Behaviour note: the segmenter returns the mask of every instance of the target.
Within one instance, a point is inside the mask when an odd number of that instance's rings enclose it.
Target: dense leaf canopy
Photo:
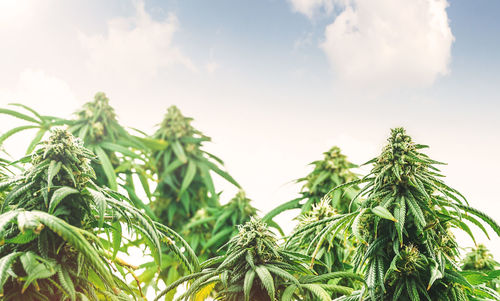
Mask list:
[[[139,130],[129,130],[121,125],[105,94],[100,92],[69,119],[43,115],[22,104],[13,104],[8,108],[0,108],[0,114],[17,118],[27,123],[4,132],[0,137],[0,145],[12,135],[31,130],[37,131],[27,148],[27,156],[13,162],[2,152],[0,166],[0,300],[138,300],[154,290],[157,300],[204,300],[208,298],[230,300],[334,300],[500,300],[499,289],[500,266],[483,245],[479,244],[461,259],[460,248],[453,234],[454,230],[462,230],[477,243],[470,226],[475,227],[489,237],[488,226],[500,237],[500,226],[486,214],[472,207],[464,196],[446,184],[437,166],[444,164],[431,159],[423,151],[427,146],[414,143],[402,128],[393,129],[387,143],[380,155],[365,164],[372,164],[372,170],[362,178],[352,171],[357,166],[349,162],[338,147],[332,147],[320,160],[312,162],[313,171],[295,182],[303,184],[298,198],[283,203],[259,219],[258,212],[239,185],[227,172],[221,159],[203,149],[211,139],[192,126],[192,119],[183,115],[177,107],[171,106],[154,134],[149,136]],[[291,235],[287,236],[272,218],[289,209],[302,209]],[[240,191],[225,204],[220,190],[214,183],[214,175],[237,187]],[[149,259],[138,267],[122,258],[131,250],[144,254]]]
[[[406,299],[414,301],[423,299],[434,300],[463,300],[468,295],[488,293],[481,291],[481,287],[474,287],[461,275],[457,267],[458,253],[457,244],[450,228],[459,228],[472,235],[466,221],[479,224],[478,218],[487,223],[499,234],[500,227],[486,215],[468,206],[467,201],[459,192],[448,186],[440,179],[441,175],[435,165],[442,163],[433,160],[418,150],[428,146],[415,144],[402,128],[395,128],[392,132],[387,145],[380,156],[370,161],[375,166],[368,175],[352,184],[365,183],[359,196],[366,196],[355,212],[324,219],[311,226],[323,225],[323,230],[312,240],[315,247],[313,258],[330,233],[335,233],[350,226],[353,235],[360,243],[353,260],[354,268],[364,272],[367,288],[356,294],[362,299],[366,294],[373,300],[395,300]],[[301,228],[292,237],[305,230]]]

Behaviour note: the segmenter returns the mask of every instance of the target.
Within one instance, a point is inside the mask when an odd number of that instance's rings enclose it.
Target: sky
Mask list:
[[[304,0],[124,1],[0,0],[0,107],[12,102],[27,104],[45,114],[68,116],[99,91],[105,91],[115,108],[123,125],[143,129],[151,134],[169,105],[177,105],[185,115],[194,118],[194,126],[213,139],[205,148],[222,158],[227,169],[243,187],[261,214],[296,196],[300,188],[292,182],[311,171],[310,162],[321,158],[323,152],[337,144],[353,163],[362,163],[378,155],[393,127],[404,126],[416,142],[432,146],[427,152],[434,159],[449,163],[443,169],[448,184],[463,193],[472,205],[500,221],[500,199],[497,188],[500,183],[500,78],[500,18],[500,2],[484,0]],[[5,147],[14,155],[27,146],[32,133],[11,139]],[[491,242],[476,231],[479,241],[485,242],[500,261],[500,238],[492,236]],[[218,180],[223,202],[235,195],[235,189]],[[3,116],[0,120],[0,133],[8,130],[16,121]],[[297,213],[287,213],[277,219],[291,229],[290,219]],[[470,247],[473,243],[465,235],[456,233],[461,245]]]

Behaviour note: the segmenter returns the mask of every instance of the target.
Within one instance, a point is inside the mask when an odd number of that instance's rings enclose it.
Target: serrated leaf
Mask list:
[[[61,285],[68,294],[69,295],[71,300],[74,301],[76,300],[76,293],[74,285],[72,280],[67,270],[63,267],[61,267],[58,272],[58,278]]]
[[[6,132],[0,136],[0,145],[7,139],[11,136],[21,131],[34,128],[38,128],[38,126],[20,126],[15,128],[14,128]]]
[[[8,271],[16,258],[23,254],[22,252],[15,252],[6,255],[1,258],[0,259],[0,294],[3,293],[3,286],[9,275]]]
[[[196,165],[194,161],[195,160],[189,160],[189,161],[183,181],[179,192],[179,196],[182,196],[191,183],[196,173]]]
[[[177,158],[183,163],[187,163],[188,160],[183,148],[182,147],[182,146],[178,140],[175,140],[172,144],[172,149],[174,152]]]
[[[248,270],[245,275],[244,282],[243,290],[244,290],[245,301],[248,301],[250,297],[250,293],[253,286],[253,284],[256,273],[254,269],[250,269],[252,270]]]
[[[371,209],[372,213],[373,213],[378,216],[385,219],[391,220],[395,222],[397,222],[397,221],[391,213],[385,208],[381,206],[376,206],[376,207]]]
[[[54,177],[59,171],[63,162],[59,161],[51,160],[51,161],[48,168],[47,187],[47,189],[49,192],[52,185],[52,181]]]
[[[113,230],[112,233],[113,251],[112,256],[112,260],[114,260],[115,259],[118,252],[121,244],[122,234],[122,227],[120,222],[119,221],[115,221],[112,225]]]
[[[55,209],[63,199],[69,195],[79,193],[77,189],[66,186],[62,186],[64,187],[59,188],[53,193],[49,203],[48,211],[49,213],[53,213]]]
[[[117,178],[113,167],[107,155],[101,147],[97,146],[95,146],[95,152],[100,162],[105,174],[108,181],[109,187],[111,189],[116,191],[117,189],[117,183],[116,178]]]
[[[432,259],[430,259],[431,263],[431,267],[430,265],[431,271],[431,275],[427,288],[427,290],[429,290],[435,281],[442,278],[443,276],[437,262]]]
[[[262,284],[266,290],[271,300],[274,300],[275,296],[275,290],[274,281],[272,276],[266,267],[262,266],[256,266],[255,270]]]
[[[6,114],[23,120],[32,122],[38,124],[42,123],[41,122],[29,116],[19,112],[7,109],[1,109],[0,107],[0,114]]]

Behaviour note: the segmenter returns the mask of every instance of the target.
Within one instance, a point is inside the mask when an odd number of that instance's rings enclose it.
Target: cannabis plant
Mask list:
[[[297,183],[303,183],[300,197],[283,204],[274,209],[264,216],[263,220],[267,222],[271,221],[273,217],[287,210],[301,208],[301,214],[305,214],[312,209],[313,205],[320,203],[323,198],[332,188],[358,179],[358,176],[350,170],[358,166],[347,160],[346,156],[342,154],[339,147],[334,146],[329,151],[325,152],[323,160],[314,161],[310,165],[314,165],[314,170],[305,177],[296,180]],[[355,196],[359,189],[356,185],[337,190],[328,198],[333,208],[339,213],[345,213],[349,212],[349,204],[351,199]]]
[[[0,157],[0,183],[3,182],[5,182],[7,178],[11,175],[11,170],[10,172],[9,166],[11,163],[9,160],[2,157]],[[3,200],[7,191],[3,190],[0,190],[0,205]],[[2,150],[0,150],[0,152],[1,154]]]
[[[13,104],[30,112],[33,116],[9,109],[0,109],[0,113],[7,114],[34,124],[13,128],[0,137],[0,143],[12,135],[24,130],[35,128],[39,128],[38,132],[28,148],[26,153],[30,153],[43,137],[46,132],[56,126],[67,126],[69,132],[78,137],[83,141],[84,146],[96,154],[99,159],[99,163],[91,163],[97,175],[96,180],[99,185],[105,185],[116,191],[119,183],[117,175],[124,175],[123,185],[136,205],[147,211],[150,216],[153,216],[150,211],[136,195],[132,175],[137,174],[149,198],[150,194],[148,179],[152,177],[147,172],[147,154],[150,148],[161,148],[165,146],[159,142],[129,134],[119,123],[113,108],[109,104],[109,100],[103,92],[97,92],[93,101],[84,104],[81,110],[75,113],[76,118],[71,120],[50,116],[43,116],[34,110],[26,106],[18,104]]]
[[[3,180],[15,174],[13,170],[22,170],[22,168],[18,166],[15,162],[12,162],[9,155],[4,151],[1,145],[0,146],[0,182],[3,182]]]
[[[493,256],[489,250],[483,244],[479,244],[474,248],[473,248],[466,254],[464,259],[462,263],[462,270],[468,270],[487,271],[494,270],[500,266],[500,264],[493,259]]]
[[[360,191],[356,185],[337,190],[331,196],[325,197],[332,188],[358,179],[357,175],[350,170],[356,166],[347,160],[338,147],[334,146],[329,151],[325,152],[323,160],[315,161],[310,164],[315,166],[313,171],[303,178],[298,179],[296,183],[304,183],[300,197],[287,203],[283,204],[270,212],[262,219],[267,222],[276,215],[288,209],[301,208],[301,214],[296,218],[299,222],[296,229],[300,229],[323,219],[332,217],[340,213],[348,213],[350,200]],[[316,256],[324,261],[326,265],[315,266],[315,271],[319,273],[348,270],[352,267],[348,264],[352,251],[355,247],[353,241],[343,239],[340,235],[329,235],[326,239],[328,244],[321,247]],[[287,248],[303,253],[307,253],[313,237],[323,228],[319,227],[312,227],[287,241]]]
[[[369,175],[350,184],[366,184],[360,192],[351,202],[362,196],[366,197],[355,212],[326,218],[298,230],[293,237],[310,228],[320,226],[324,227],[312,240],[311,247],[313,259],[317,256],[322,245],[331,233],[338,233],[350,227],[353,235],[360,243],[353,260],[354,269],[365,271],[366,288],[355,294],[355,298],[377,300],[465,300],[467,294],[490,294],[480,288],[472,286],[459,272],[457,265],[458,248],[454,237],[450,230],[455,227],[472,234],[466,221],[482,226],[480,220],[488,224],[500,235],[500,226],[485,214],[470,207],[464,197],[456,190],[448,186],[439,178],[443,177],[435,166],[442,163],[433,160],[419,150],[428,146],[415,144],[402,128],[393,129],[387,145],[380,156],[370,161],[374,166]],[[334,191],[349,185],[338,186]]]
[[[72,123],[68,130],[83,141],[85,146],[98,156],[100,164],[94,164],[93,167],[102,185],[105,185],[116,191],[117,187],[117,177],[115,170],[120,164],[120,160],[117,153],[118,149],[123,157],[124,153],[133,158],[140,158],[137,154],[130,150],[130,146],[138,146],[133,144],[134,140],[118,122],[114,110],[109,104],[109,100],[104,93],[100,92],[95,95],[94,101],[90,102],[84,104],[82,109],[75,113],[76,118]]]
[[[184,228],[182,232],[197,255],[200,260],[207,260],[223,254],[225,250],[220,248],[224,244],[239,232],[237,226],[246,222],[256,215],[256,209],[250,205],[250,201],[245,195],[244,191],[240,191],[231,201],[223,206],[199,209],[194,216]],[[184,274],[182,270],[175,268],[178,264],[176,258],[171,257],[165,257],[165,266],[170,265],[170,267],[165,269],[168,272],[165,281],[168,285]],[[173,290],[166,296],[169,298],[173,297]],[[154,265],[149,265],[150,270],[154,268]],[[215,290],[212,294],[214,296]]]
[[[240,190],[233,199],[223,206],[208,208],[201,208],[189,222],[185,227],[183,232],[184,236],[189,238],[190,245],[200,258],[208,259],[221,254],[220,247],[238,233],[238,225],[244,224],[249,221],[252,217],[256,217],[257,209],[250,204],[251,200],[247,198],[244,191]]]
[[[148,198],[152,198],[148,182],[153,179],[152,174],[146,171],[152,169],[149,165],[149,158],[150,148],[165,147],[159,142],[130,134],[118,121],[115,111],[109,104],[109,100],[103,92],[97,92],[92,102],[85,103],[81,109],[75,113],[76,118],[70,122],[68,130],[83,141],[84,145],[97,155],[100,163],[91,165],[96,172],[99,185],[105,185],[114,190],[118,188],[119,183],[127,191],[129,198],[133,201],[135,206],[144,210],[150,217],[154,217],[152,212],[136,194],[133,175],[137,175]]]
[[[192,119],[183,116],[177,107],[171,106],[168,110],[162,123],[153,138],[161,141],[165,141],[168,145],[165,149],[158,151],[153,154],[156,164],[156,172],[158,176],[158,185],[155,192],[156,199],[152,206],[156,216],[166,225],[171,226],[179,231],[199,209],[207,207],[215,207],[219,205],[218,198],[210,172],[214,172],[239,188],[238,183],[228,174],[221,169],[222,160],[202,149],[202,143],[211,139],[194,128],[191,124]]]
[[[298,183],[304,183],[302,190],[302,198],[307,200],[302,207],[302,213],[309,211],[313,204],[317,204],[333,187],[356,180],[358,176],[350,170],[358,166],[346,160],[346,156],[342,154],[339,147],[334,146],[329,151],[325,152],[323,160],[311,162],[311,165],[314,165],[314,170],[305,177],[297,180]],[[354,197],[357,192],[357,187],[349,187],[344,190],[338,190],[333,193],[331,197],[331,205],[340,213],[345,213],[349,212],[349,202]]]
[[[187,281],[191,282],[186,291],[177,299],[184,300],[202,300],[215,289],[217,291],[216,300],[251,300],[260,301],[281,299],[282,300],[293,300],[310,294],[315,297],[307,300],[331,300],[330,295],[332,291],[350,293],[349,288],[337,285],[330,285],[323,283],[329,279],[344,277],[357,277],[349,273],[333,273],[316,276],[312,274],[303,260],[305,256],[280,249],[274,235],[262,221],[253,218],[248,222],[238,227],[239,233],[227,243],[227,254],[210,259],[200,265],[204,268],[199,272],[186,276],[170,284],[164,291],[159,294],[155,300],[159,300],[162,296],[177,286]]]
[[[485,283],[486,286],[499,292],[500,292],[500,263],[494,260],[493,256],[489,250],[482,244],[478,244],[475,248],[473,248],[466,254],[461,266],[464,271],[462,274],[470,281],[476,281],[479,283]]]
[[[305,231],[301,231],[287,240],[286,245],[287,249],[306,254],[311,253],[310,249],[313,245],[313,240],[323,229],[322,225],[311,227],[308,225],[314,225],[323,220],[336,217],[338,214],[335,209],[331,206],[329,198],[324,198],[319,203],[315,204],[311,210],[301,214],[298,218],[298,223],[294,230],[306,229]],[[320,274],[336,271],[350,270],[352,267],[349,265],[350,257],[354,247],[343,237],[339,234],[329,233],[325,238],[326,243],[321,245],[315,255],[315,259],[320,260],[325,264],[319,265],[313,265],[316,272]]]
[[[91,166],[94,156],[88,149],[84,148],[81,141],[66,131],[56,129],[52,133],[48,141],[42,142],[40,147],[31,157],[31,167],[18,177],[14,177],[1,184],[0,188],[11,187],[11,191],[3,201],[0,218],[0,291],[3,295],[3,300],[99,300],[104,299],[117,300],[127,296],[140,297],[142,292],[127,285],[114,271],[118,271],[123,277],[127,274],[133,274],[135,267],[121,260],[117,255],[123,244],[122,232],[134,233],[144,239],[157,263],[161,265],[160,248],[160,241],[165,240],[174,252],[181,253],[171,237],[173,233],[170,229],[162,229],[165,233],[159,231],[152,220],[130,204],[125,197],[114,191],[101,187],[95,183],[95,174]]]
[[[160,222],[180,232],[199,210],[205,208],[219,208],[220,204],[216,190],[213,183],[211,172],[218,174],[229,182],[239,187],[238,183],[222,169],[223,162],[218,158],[202,149],[202,143],[211,140],[191,125],[192,119],[183,116],[177,107],[173,106],[168,109],[164,119],[156,132],[150,139],[159,143],[163,143],[166,147],[154,149],[152,153],[153,163],[152,174],[156,174],[158,183],[150,207]],[[160,278],[168,284],[187,272],[176,258],[171,256],[165,256],[161,271]],[[152,281],[155,267],[151,264],[147,264],[144,279],[145,283],[155,285]],[[175,292],[171,292],[167,297],[171,299]]]

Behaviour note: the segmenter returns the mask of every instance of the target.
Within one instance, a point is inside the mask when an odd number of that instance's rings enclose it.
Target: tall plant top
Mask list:
[[[476,227],[489,238],[488,225],[500,238],[500,226],[486,214],[472,207],[461,193],[446,184],[439,168],[443,163],[433,160],[423,150],[428,146],[415,143],[403,128],[392,129],[385,145],[378,156],[367,162],[372,168],[364,177],[354,173],[356,165],[350,162],[337,146],[332,147],[311,164],[311,172],[295,181],[301,188],[296,198],[282,203],[259,219],[255,208],[240,186],[225,169],[223,161],[204,149],[211,139],[193,126],[193,119],[182,114],[176,106],[169,107],[152,135],[122,126],[106,94],[99,92],[69,119],[41,114],[23,104],[9,104],[9,108],[0,108],[0,115],[16,118],[25,123],[0,134],[0,301],[72,300],[141,300],[154,291],[157,300],[284,301],[300,300],[337,301],[421,301],[500,300],[500,265],[483,245],[478,244],[471,228]],[[24,158],[13,162],[3,155],[2,143],[11,136],[24,131],[34,131]],[[284,211],[297,209],[297,225],[287,237],[273,218]],[[154,259],[137,267],[119,258],[133,248]],[[463,230],[477,246],[462,258],[454,230]],[[212,177],[220,177],[240,191],[222,206],[220,179]],[[125,189],[128,198],[117,190]]]
[[[213,257],[221,254],[222,250],[218,249],[233,237],[238,234],[238,226],[247,222],[257,214],[257,209],[251,205],[251,200],[247,198],[244,191],[240,190],[226,205],[199,209],[186,225],[183,230],[183,234],[189,238],[189,243],[195,251],[200,250],[204,257]]]
[[[116,116],[114,109],[109,105],[109,100],[103,92],[97,92],[93,101],[85,103],[81,109],[75,113],[76,118],[68,130],[84,140],[86,145],[92,144],[96,144],[103,141],[113,142],[121,138],[125,138],[129,136],[128,134],[118,122]]]
[[[75,113],[80,119],[97,120],[101,121],[103,119],[111,120],[112,121],[116,121],[116,115],[113,108],[109,104],[109,99],[104,92],[97,92],[94,97],[94,101],[85,103],[82,109]]]
[[[2,204],[0,219],[0,291],[8,293],[1,300],[19,300],[22,293],[22,300],[73,300],[80,299],[99,300],[116,296],[142,296],[141,291],[132,288],[110,272],[117,269],[123,277],[135,268],[117,257],[118,250],[126,252],[127,247],[122,240],[122,227],[126,227],[130,234],[138,234],[138,239],[144,240],[157,264],[161,265],[161,248],[160,241],[168,242],[167,248],[192,270],[197,264],[191,249],[177,234],[167,227],[156,224],[140,210],[132,206],[129,200],[117,192],[103,188],[94,183],[95,175],[90,163],[94,158],[93,154],[83,146],[81,140],[73,136],[65,130],[55,129],[48,140],[43,142],[31,158],[32,167],[19,176],[13,177],[5,182],[0,183],[0,191],[10,189]],[[193,264],[182,254],[181,247],[186,251]]]
[[[358,166],[348,161],[346,156],[342,154],[340,148],[335,146],[328,151],[323,153],[324,155],[323,160],[315,161],[311,164],[315,166],[314,171],[304,178],[298,180],[301,181],[308,181],[304,184],[303,189],[313,192],[315,188],[316,188],[314,184],[320,184],[316,182],[322,182],[316,179],[321,178],[327,177],[321,174],[329,171],[330,173],[335,174],[339,177],[343,178],[347,182],[351,181],[356,179],[357,177],[350,169]]]
[[[252,218],[249,222],[238,226],[239,232],[234,241],[234,243],[229,243],[229,252],[235,251],[233,249],[249,248],[263,260],[261,261],[268,261],[276,258],[276,250],[278,246],[275,235],[268,227],[265,223],[258,219]]]
[[[49,191],[52,184],[52,180],[56,177],[59,185],[74,187],[80,189],[85,186],[90,179],[96,177],[90,163],[94,156],[88,149],[84,148],[81,140],[75,137],[65,130],[55,129],[49,139],[41,143],[41,147],[38,150],[32,157],[33,170],[27,174],[27,181],[39,175],[36,171],[41,168],[48,166],[48,176],[47,187]],[[60,170],[64,172],[63,174],[58,173]]]
[[[462,269],[467,270],[477,270],[481,271],[484,270],[488,271],[490,270],[494,270],[498,267],[500,267],[500,263],[496,262],[493,257],[492,253],[487,249],[485,245],[479,244],[473,249],[467,253],[463,261]]]
[[[311,163],[314,167],[313,171],[305,177],[297,180],[297,182],[304,182],[302,189],[302,195],[304,199],[308,199],[302,207],[302,214],[311,209],[311,206],[318,203],[332,188],[358,179],[358,176],[350,170],[358,166],[348,161],[346,156],[342,154],[339,147],[335,146],[325,153],[323,160],[315,161]],[[351,198],[358,192],[358,188],[353,186],[336,192],[329,197],[332,206],[341,213],[349,211],[348,205]]]
[[[255,217],[257,213],[257,209],[251,205],[251,201],[246,195],[244,190],[240,189],[236,195],[226,204],[222,206],[222,210],[227,212],[228,211],[234,213],[229,218],[231,219],[232,225],[236,225],[243,224],[249,221],[251,217]]]
[[[325,152],[323,160],[315,161],[310,164],[315,166],[314,170],[304,178],[298,179],[298,182],[305,182],[302,190],[312,195],[321,197],[325,195],[328,191],[322,191],[329,188],[325,187],[329,184],[339,185],[357,179],[357,175],[352,172],[351,169],[358,166],[348,161],[346,156],[342,154],[340,148],[334,145],[329,151]]]
[[[192,118],[187,117],[183,116],[180,110],[176,106],[172,106],[167,109],[167,112],[156,134],[155,133],[156,138],[167,140],[173,140],[185,137],[192,137],[196,135],[201,137],[205,137],[202,133],[194,128],[191,124]]]
[[[330,205],[330,201],[328,198],[324,198],[318,203],[313,205],[313,207],[308,211],[302,214],[297,217],[298,223],[295,229],[299,229],[308,225],[314,223],[321,221],[325,219],[331,218],[338,214],[334,208]]]
[[[375,166],[372,171],[373,174],[377,174],[382,177],[380,183],[401,183],[418,184],[416,177],[424,177],[419,174],[427,172],[427,169],[434,169],[430,164],[444,164],[430,159],[425,155],[416,151],[427,146],[422,145],[418,145],[413,142],[410,136],[408,136],[403,128],[397,128],[392,130],[391,136],[388,139],[388,143],[384,148],[381,154],[376,161]]]
[[[220,207],[217,193],[210,172],[212,171],[239,188],[239,184],[226,172],[222,169],[223,161],[214,155],[201,149],[202,142],[211,140],[189,125],[192,119],[183,116],[177,107],[171,106],[159,128],[152,138],[167,141],[166,147],[153,153],[156,171],[159,178],[155,194],[157,198],[151,205],[155,213],[164,224],[171,225],[176,220],[175,230],[181,230],[183,225],[202,207]]]
[[[306,176],[295,181],[298,183],[303,183],[299,197],[280,205],[266,214],[262,219],[266,222],[271,222],[274,217],[283,212],[292,209],[301,208],[301,214],[304,214],[311,210],[314,204],[320,203],[324,196],[328,194],[334,187],[340,186],[342,188],[335,191],[327,197],[329,204],[340,213],[345,213],[349,212],[349,204],[351,199],[359,192],[359,188],[355,185],[347,186],[342,184],[349,183],[358,179],[358,175],[350,170],[358,166],[348,161],[346,156],[342,154],[339,147],[335,146],[328,151],[323,153],[324,155],[323,160],[314,161],[309,165],[314,165],[314,169]]]
[[[375,165],[370,173],[362,179],[338,186],[332,190],[331,194],[350,185],[366,184],[350,202],[364,198],[355,212],[327,218],[299,229],[290,237],[291,241],[312,227],[321,225],[323,229],[314,237],[309,249],[314,259],[330,233],[338,233],[350,225],[353,235],[359,243],[352,261],[355,270],[364,270],[367,290],[354,295],[361,299],[368,297],[372,300],[408,300],[415,301],[424,299],[433,300],[460,300],[469,295],[488,294],[471,285],[457,270],[458,247],[450,228],[460,228],[474,238],[466,221],[478,226],[481,230],[486,231],[478,218],[491,226],[500,235],[500,227],[485,214],[468,206],[467,201],[459,192],[448,186],[440,179],[441,175],[435,165],[442,163],[433,160],[419,150],[428,146],[415,144],[402,127],[392,130],[389,139],[380,156],[368,161]]]

